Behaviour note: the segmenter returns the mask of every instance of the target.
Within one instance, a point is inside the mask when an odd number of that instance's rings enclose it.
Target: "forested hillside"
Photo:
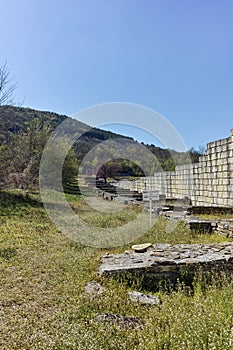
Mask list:
[[[67,116],[45,111],[40,111],[28,108],[8,106],[0,106],[0,181],[1,185],[13,183],[14,187],[38,186],[38,176],[40,160],[44,147],[51,133],[57,126],[68,118]],[[79,164],[85,155],[94,147],[103,141],[115,139],[121,137],[125,140],[132,141],[133,139],[110,132],[95,128],[90,128],[86,125],[78,121],[75,121],[75,127],[82,135],[74,145],[68,154],[64,166],[64,181],[69,183],[78,171]],[[198,161],[198,152],[192,152],[182,153],[157,147],[153,145],[144,145],[156,157],[153,165],[153,159],[148,161],[151,172],[158,170],[174,170],[175,166],[187,163],[191,157],[192,161]],[[144,176],[140,168],[131,164],[124,159],[117,159],[116,164],[111,163],[107,168],[108,176],[119,174],[123,174],[133,176]],[[128,152],[134,152],[133,147],[129,147]]]
[[[9,137],[12,133],[15,134],[21,131],[26,131],[27,127],[35,119],[39,120],[41,124],[48,123],[53,131],[58,125],[69,117],[65,115],[61,115],[53,112],[44,111],[40,111],[29,108],[18,107],[10,106],[0,106],[0,144]],[[87,142],[93,141],[101,141],[112,138],[121,137],[125,137],[120,135],[110,132],[102,130],[95,128],[88,132],[84,135],[83,140]],[[77,121],[76,122],[82,131],[86,125],[81,122]]]

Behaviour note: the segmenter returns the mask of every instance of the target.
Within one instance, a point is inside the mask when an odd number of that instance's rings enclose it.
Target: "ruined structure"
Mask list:
[[[140,279],[145,288],[155,290],[162,284],[168,287],[179,281],[184,282],[191,285],[195,273],[200,269],[204,272],[208,272],[207,277],[215,276],[223,271],[229,274],[233,273],[233,243],[222,243],[220,244],[179,244],[175,245],[165,244],[155,244],[145,252],[139,253],[132,251],[127,251],[122,254],[107,254],[103,256],[102,263],[100,267],[100,274],[119,278],[123,277],[133,280],[134,277]]]
[[[189,164],[176,167],[175,171],[171,172],[162,172],[156,173],[151,177],[144,177],[130,184],[130,189],[135,190],[141,193],[146,190],[159,190],[160,194],[172,199],[181,199],[189,196],[192,205],[197,206],[233,207],[233,130],[232,128],[230,137],[216,141],[207,144],[207,148],[204,155],[199,158],[199,163]],[[127,186],[127,181],[123,186]]]

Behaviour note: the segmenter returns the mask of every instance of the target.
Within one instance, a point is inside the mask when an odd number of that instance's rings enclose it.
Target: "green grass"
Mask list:
[[[214,214],[202,214],[194,215],[202,219],[215,220],[227,220],[231,219],[232,221],[233,217],[233,214],[227,213],[229,214],[224,213],[226,214],[216,214],[212,213]]]
[[[233,348],[233,282],[223,276],[216,277],[211,285],[206,285],[201,279],[197,279],[194,284],[194,291],[191,295],[181,286],[170,294],[161,291],[157,293],[162,301],[162,307],[147,307],[133,304],[129,302],[127,294],[129,290],[128,286],[113,280],[101,279],[97,273],[101,255],[106,251],[82,246],[71,241],[59,232],[48,219],[37,194],[31,195],[15,191],[2,194],[0,213],[0,350],[38,349],[71,350],[85,350],[116,349],[131,350],[135,349],[146,350],[174,349],[181,350],[229,350]],[[165,232],[166,220],[160,220],[138,241],[181,243],[223,241],[222,236],[191,234],[183,224],[179,224],[175,231],[169,234]],[[96,315],[105,312],[141,317],[146,325],[140,330],[129,330],[92,321]],[[97,298],[91,297],[84,292],[85,283],[93,279],[100,281],[106,288],[106,292]],[[91,222],[98,223],[100,219],[99,214],[95,217],[79,197],[73,196],[68,198],[76,208]],[[111,223],[115,225],[133,219],[137,212],[137,208],[129,207],[126,211],[113,214]],[[105,225],[109,217],[108,213],[106,217],[100,225]],[[122,251],[128,247],[121,247]]]
[[[140,207],[132,205],[127,206],[122,210],[113,214],[105,213],[100,213],[96,211],[88,209],[87,205],[83,205],[82,204],[83,210],[85,206],[85,209],[80,217],[89,224],[94,226],[99,227],[107,228],[120,226],[125,224],[130,221],[133,221],[142,210]],[[80,211],[80,206],[79,209]]]

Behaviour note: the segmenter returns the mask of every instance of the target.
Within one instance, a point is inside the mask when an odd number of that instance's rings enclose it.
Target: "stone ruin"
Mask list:
[[[229,274],[233,274],[233,243],[215,244],[179,244],[175,245],[165,244],[155,244],[144,251],[127,251],[122,254],[105,254],[102,259],[102,263],[100,267],[100,274],[129,280],[140,279],[144,288],[155,290],[162,284],[168,288],[178,281],[191,285],[195,274],[199,269],[204,272],[210,277],[223,271]],[[158,190],[161,198],[169,199],[174,202],[173,209],[177,206],[178,202],[188,198],[192,208],[224,208],[232,214],[233,202],[233,128],[230,137],[209,143],[204,155],[200,157],[198,163],[177,166],[174,172],[160,172],[151,177],[143,177],[136,181],[121,183],[125,190],[141,192],[150,190]],[[215,231],[230,238],[233,238],[233,220],[218,221],[214,222],[189,218],[186,223],[192,228],[202,227],[209,232]],[[177,214],[174,210],[169,214],[173,219]],[[158,209],[158,203],[154,203],[154,207]]]
[[[102,263],[99,271],[101,275],[130,280],[132,281],[136,279],[141,281],[143,288],[155,291],[161,286],[168,288],[172,287],[179,279],[179,281],[191,286],[195,273],[200,270],[205,273],[208,272],[207,276],[209,277],[224,271],[228,274],[233,274],[233,243],[221,243],[219,244],[179,244],[175,245],[165,244],[155,244],[145,250],[139,251],[136,250],[128,251],[122,254],[105,254],[102,259]]]
[[[146,190],[158,190],[160,195],[170,199],[177,200],[185,198],[189,198],[193,206],[220,207],[233,207],[233,130],[232,128],[230,137],[216,141],[207,144],[207,148],[204,155],[200,157],[198,163],[184,165],[176,167],[175,171],[169,172],[156,172],[152,177],[143,177],[136,181],[130,182],[122,182],[122,187],[141,193]]]

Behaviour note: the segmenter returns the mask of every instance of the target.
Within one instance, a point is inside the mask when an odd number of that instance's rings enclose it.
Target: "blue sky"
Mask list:
[[[38,0],[0,0],[0,11],[1,21],[0,40],[1,44],[0,63],[8,62],[12,75],[19,82],[16,92],[17,101],[25,98],[24,106],[42,110],[49,110],[68,115],[72,115],[78,111],[97,104],[122,101],[139,104],[156,110],[173,124],[182,137],[188,148],[204,145],[208,142],[229,136],[230,130],[233,126],[233,67],[233,0],[68,0],[56,0],[52,1]],[[137,132],[132,136],[150,143],[150,138]]]

